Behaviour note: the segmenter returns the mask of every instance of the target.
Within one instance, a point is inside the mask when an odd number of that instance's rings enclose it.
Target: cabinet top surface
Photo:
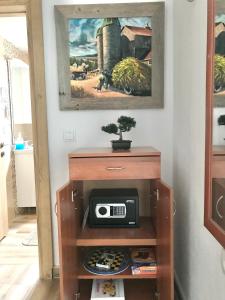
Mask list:
[[[225,146],[223,145],[217,145],[213,146],[213,155],[225,155]]]
[[[134,147],[129,150],[117,151],[113,151],[112,148],[88,148],[78,149],[75,151],[69,154],[69,158],[84,157],[124,157],[145,156],[160,156],[160,151],[152,147]]]

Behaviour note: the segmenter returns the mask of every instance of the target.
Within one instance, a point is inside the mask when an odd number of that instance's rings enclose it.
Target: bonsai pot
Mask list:
[[[126,150],[130,149],[131,146],[131,142],[133,141],[129,140],[114,140],[110,141],[112,142],[112,149],[115,150]]]

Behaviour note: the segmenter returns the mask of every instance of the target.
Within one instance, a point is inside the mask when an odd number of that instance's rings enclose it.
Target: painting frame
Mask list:
[[[80,110],[123,109],[137,109],[160,108],[164,108],[164,24],[165,6],[164,2],[147,2],[143,3],[130,3],[108,4],[66,5],[54,5],[55,13],[56,34],[57,54],[58,72],[59,94],[59,106],[60,110]],[[68,19],[95,18],[114,18],[147,17],[151,17],[151,25],[153,33],[152,46],[152,87],[152,96],[135,96],[129,99],[117,97],[111,98],[71,98],[70,73],[68,31]]]

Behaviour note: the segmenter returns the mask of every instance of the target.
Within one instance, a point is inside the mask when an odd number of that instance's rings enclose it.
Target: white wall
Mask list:
[[[30,86],[30,84],[29,66],[28,65],[21,61],[16,59],[12,59],[10,64],[11,74],[12,93],[13,111],[13,118],[14,124],[32,124],[31,109]]]
[[[221,268],[221,247],[218,243],[203,226],[204,202],[204,166],[205,82],[206,32],[206,0],[202,1],[196,0],[191,3],[185,0],[166,0],[166,25],[165,76],[165,106],[164,110],[99,111],[61,112],[58,108],[58,92],[55,31],[53,7],[58,4],[75,4],[70,0],[49,0],[43,2],[44,35],[46,70],[50,161],[52,204],[55,203],[55,191],[68,180],[68,168],[67,153],[79,147],[108,146],[110,137],[99,130],[101,125],[114,120],[123,113],[136,117],[137,127],[128,136],[134,140],[133,145],[137,146],[149,144],[158,148],[162,151],[162,173],[165,180],[172,184],[174,179],[175,196],[177,203],[177,212],[175,220],[176,230],[175,235],[176,271],[187,300],[223,300],[225,293],[225,276]],[[76,143],[64,143],[62,137],[64,129],[76,129]],[[58,265],[57,227],[53,211],[53,217],[55,264]],[[173,34],[174,38],[174,58],[173,55]],[[174,178],[172,176],[172,167],[174,171]],[[88,3],[97,3],[94,0]],[[173,89],[175,93],[173,102]],[[104,2],[99,0],[98,3]]]
[[[26,17],[21,15],[19,16],[10,16],[8,17],[4,16],[0,17],[0,36],[10,42],[21,50],[28,51],[27,30],[27,26]],[[16,27],[16,32],[15,30]]]
[[[174,73],[174,90],[175,94],[174,101],[174,179],[175,197],[177,202],[176,227],[175,235],[176,269],[180,282],[183,288],[185,299],[192,300],[225,300],[225,275],[222,271],[220,261],[222,248],[219,244],[203,226],[204,202],[204,178],[205,106],[206,42],[207,0],[196,0],[191,3],[185,0],[174,0],[174,60],[175,64]]]
[[[59,111],[58,104],[58,86],[57,69],[56,48],[54,14],[54,5],[66,4],[91,3],[104,3],[104,0],[93,1],[55,0],[43,1],[43,15],[44,37],[47,98],[48,120],[49,146],[52,205],[53,208],[56,200],[55,193],[58,188],[68,181],[68,161],[67,156],[70,151],[80,147],[88,147],[109,146],[111,137],[100,131],[101,126],[111,121],[115,121],[122,114],[133,116],[137,122],[136,128],[128,135],[133,141],[133,146],[151,145],[162,151],[162,176],[168,183],[172,184],[172,116],[173,94],[173,55],[172,42],[173,38],[172,23],[173,18],[172,13],[172,0],[166,0],[166,22],[165,31],[166,39],[165,62],[165,109],[121,111],[110,110],[106,111],[93,111],[65,112]],[[76,142],[72,143],[65,143],[62,138],[64,129],[75,129],[76,133]],[[56,266],[58,263],[57,227],[56,218],[53,209],[54,256]],[[139,1],[129,1],[133,3]],[[128,2],[126,1],[116,1],[119,2]]]

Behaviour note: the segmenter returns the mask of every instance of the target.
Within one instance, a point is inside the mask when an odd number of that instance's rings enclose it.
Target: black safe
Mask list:
[[[93,189],[89,197],[89,226],[92,227],[139,227],[139,198],[137,189],[131,188],[133,189]]]

